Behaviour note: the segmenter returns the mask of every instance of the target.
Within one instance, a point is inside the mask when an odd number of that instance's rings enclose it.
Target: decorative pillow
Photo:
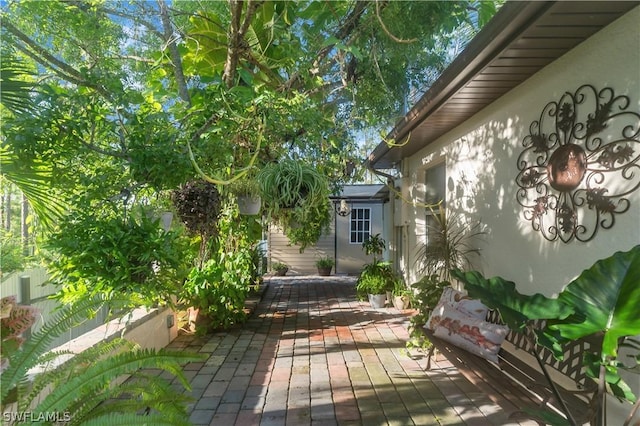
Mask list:
[[[470,316],[483,320],[485,319],[489,308],[480,301],[475,299],[470,299],[466,294],[451,287],[445,287],[437,305],[433,310],[425,326],[427,328],[433,331],[442,316],[442,313],[444,305],[448,305]]]
[[[473,317],[478,319],[483,320],[487,317],[488,307],[481,302],[480,300],[476,299],[471,299],[467,296],[464,296],[454,307],[459,311]]]
[[[497,355],[504,340],[509,330],[506,326],[491,323],[469,316],[446,304],[445,303],[441,318],[434,331],[434,335],[472,353],[480,356],[497,363],[498,359]]]

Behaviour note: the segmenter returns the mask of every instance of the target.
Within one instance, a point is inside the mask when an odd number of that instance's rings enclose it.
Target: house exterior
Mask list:
[[[382,234],[386,232],[385,217],[389,215],[388,210],[388,191],[385,185],[346,185],[338,196],[331,197],[330,201],[334,207],[332,221],[329,232],[321,237],[315,245],[306,247],[302,253],[298,245],[291,245],[287,237],[283,234],[282,230],[273,225],[269,226],[268,235],[268,256],[270,265],[276,262],[284,263],[289,266],[288,275],[312,275],[318,273],[315,263],[319,257],[330,257],[336,262],[332,273],[355,275],[359,274],[364,264],[372,261],[371,256],[366,256],[362,248],[362,243],[369,235]]]
[[[417,247],[425,243],[431,212],[425,205],[443,199],[446,211],[461,214],[468,222],[479,221],[487,234],[475,243],[482,253],[473,266],[487,277],[499,276],[514,282],[521,293],[556,295],[565,285],[598,260],[640,244],[640,2],[595,1],[591,2],[507,2],[387,137],[399,143],[391,148],[382,141],[369,156],[370,169],[396,169],[396,187],[406,201],[395,200],[393,226],[385,236],[395,251],[391,254],[408,283],[419,280]],[[609,406],[609,416],[628,416],[629,408]],[[635,394],[640,394],[640,380],[637,376],[629,378]],[[624,159],[612,154],[625,151]]]

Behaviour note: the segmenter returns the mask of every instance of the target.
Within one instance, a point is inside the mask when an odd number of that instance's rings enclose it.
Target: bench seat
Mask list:
[[[431,369],[431,360],[436,351],[458,369],[464,377],[476,386],[494,402],[502,407],[514,421],[532,419],[523,410],[527,408],[553,410],[562,415],[563,411],[554,396],[548,381],[543,373],[531,351],[538,350],[547,369],[558,389],[567,407],[578,424],[588,423],[587,419],[593,418],[593,414],[591,401],[597,390],[595,382],[584,375],[582,367],[582,354],[590,347],[588,342],[574,342],[565,349],[565,358],[561,361],[556,360],[546,348],[532,347],[524,336],[513,331],[509,332],[498,355],[498,364],[471,353],[433,335],[430,330],[422,329],[432,344],[428,357],[427,369]],[[491,311],[487,319],[495,323],[500,323],[499,317]],[[546,424],[539,419],[539,424]]]

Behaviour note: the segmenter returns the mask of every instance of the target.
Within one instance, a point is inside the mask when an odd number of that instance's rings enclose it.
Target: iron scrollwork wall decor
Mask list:
[[[531,123],[528,134],[523,140],[523,150],[517,159],[518,174],[516,178],[518,203],[524,208],[524,218],[531,222],[533,229],[541,233],[549,241],[561,240],[566,243],[575,240],[585,242],[592,239],[600,228],[609,230],[615,223],[616,216],[629,210],[631,204],[628,195],[640,188],[640,113],[629,110],[630,98],[624,95],[616,96],[613,89],[607,87],[599,90],[586,83],[573,93],[567,92],[557,101],[550,102],[544,107],[538,120]]]

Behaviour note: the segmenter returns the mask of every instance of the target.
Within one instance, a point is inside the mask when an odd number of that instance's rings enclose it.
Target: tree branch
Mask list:
[[[27,54],[43,66],[52,70],[61,77],[72,83],[94,89],[95,91],[99,93],[107,99],[111,100],[111,94],[102,86],[86,80],[80,72],[52,55],[25,34],[5,18],[1,24],[5,29],[19,40],[23,42],[25,46],[17,45],[20,50]]]
[[[349,14],[334,36],[337,40],[343,40],[353,33],[358,27],[359,20],[363,15],[367,8],[372,3],[369,1],[357,1],[354,8]],[[335,47],[335,44],[331,44],[324,47],[318,52],[311,68],[312,70],[319,69],[321,63]],[[299,72],[295,72],[280,88],[281,91],[286,91],[290,90],[296,86],[300,80],[301,77]]]
[[[181,57],[173,36],[173,28],[169,18],[167,7],[164,0],[157,0],[159,5],[161,18],[163,29],[163,39],[166,44],[169,51],[178,88],[180,98],[189,105],[191,105],[191,100],[183,70],[182,65]]]

